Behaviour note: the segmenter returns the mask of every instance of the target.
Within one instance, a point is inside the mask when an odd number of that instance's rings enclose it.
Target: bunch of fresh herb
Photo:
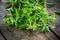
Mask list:
[[[10,11],[10,13],[4,17],[3,22],[3,23],[9,25],[7,26],[12,26],[16,28],[23,29],[36,31],[38,30],[45,31],[43,32],[49,31],[49,23],[47,22],[53,22],[50,20],[54,18],[51,16],[50,17],[48,13],[46,13],[46,8],[45,3],[47,3],[43,0],[8,0],[7,5],[8,3],[7,9],[6,7],[7,11]]]

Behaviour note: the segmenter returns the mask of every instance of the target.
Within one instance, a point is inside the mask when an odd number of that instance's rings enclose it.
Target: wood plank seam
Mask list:
[[[8,40],[6,38],[1,31],[0,29],[0,33],[5,40]]]
[[[50,31],[59,39],[57,40],[60,40],[60,38],[49,26]]]

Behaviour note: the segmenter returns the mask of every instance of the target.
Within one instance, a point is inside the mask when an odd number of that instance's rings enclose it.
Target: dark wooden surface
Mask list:
[[[7,27],[3,26],[5,27],[1,27],[1,29],[0,29],[2,34],[4,35],[7,40],[59,40],[55,35],[55,33],[54,35],[55,32],[56,33],[59,38],[60,36],[60,28],[56,28],[52,29],[54,32],[54,33],[53,32],[49,31],[51,32],[43,33],[38,31],[36,32],[27,31],[23,30],[13,29],[11,28],[7,29]],[[3,40],[5,39],[1,36],[3,35],[0,35],[0,39]]]
[[[6,27],[2,27],[1,29],[2,33],[6,38],[8,40],[59,40],[51,31],[46,33],[38,32],[32,32],[26,31],[22,30],[24,31],[16,29],[12,29],[8,28],[10,29],[9,31]]]
[[[4,39],[1,35],[0,33],[0,40],[4,40]]]
[[[60,27],[59,27],[57,28],[51,29],[56,33],[57,37],[58,35],[60,39]]]

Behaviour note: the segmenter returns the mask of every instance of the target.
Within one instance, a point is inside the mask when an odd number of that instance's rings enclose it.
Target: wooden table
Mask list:
[[[8,40],[59,40],[54,33],[50,31],[50,32],[45,33],[39,32],[31,32],[27,31],[17,30],[9,31],[6,27],[2,27],[1,29],[2,33],[6,38]],[[52,29],[60,38],[60,29],[56,28],[57,29]]]

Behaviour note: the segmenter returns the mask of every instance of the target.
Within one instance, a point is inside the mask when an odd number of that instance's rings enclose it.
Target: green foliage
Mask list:
[[[7,2],[8,5],[6,9],[8,9],[6,10],[11,12],[11,13],[5,16],[3,20],[3,23],[8,25],[9,26],[14,26],[16,28],[23,29],[37,31],[38,30],[45,31],[43,32],[49,31],[49,23],[47,22],[52,22],[50,21],[54,18],[51,16],[50,17],[48,13],[46,13],[46,9],[45,2],[44,0],[8,0],[8,4]],[[54,17],[55,17],[55,16],[54,15]],[[53,19],[53,21],[54,21],[54,20]]]
[[[60,15],[60,10],[56,10],[56,12],[54,12],[58,15]]]
[[[55,3],[47,3],[47,7],[50,8],[55,6]]]

